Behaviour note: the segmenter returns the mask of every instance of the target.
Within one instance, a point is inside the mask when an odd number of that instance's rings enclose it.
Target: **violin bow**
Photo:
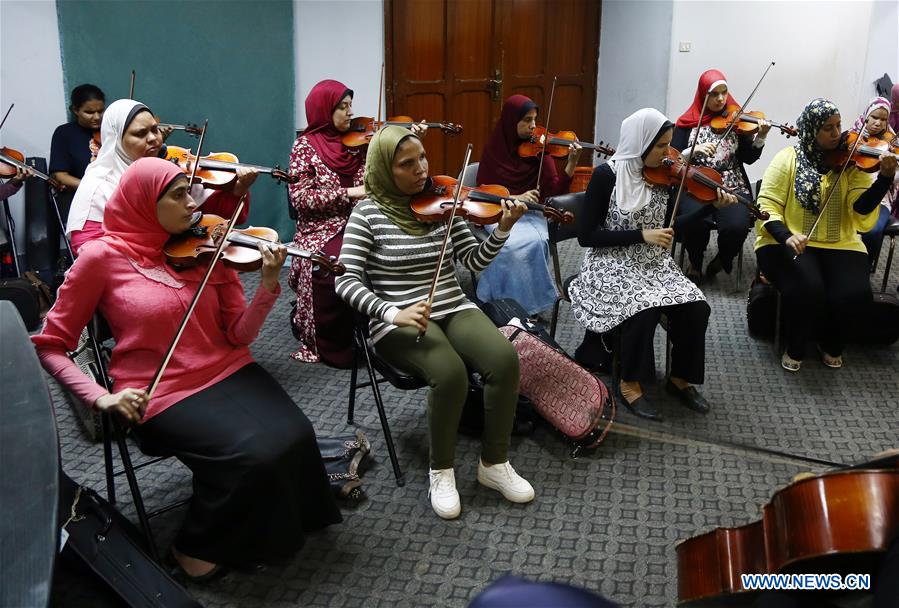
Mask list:
[[[771,68],[775,65],[775,61],[771,61],[754,88],[738,111],[737,116],[730,123],[726,130],[719,136],[718,141],[723,141],[730,133],[743,114],[744,111],[755,94]]]
[[[208,125],[208,119],[206,119],[202,128],[199,139],[197,152],[190,176],[189,189],[193,186],[200,163],[201,152],[205,137],[206,132]]]
[[[382,61],[382,65],[379,84],[378,102],[378,106],[376,126],[375,130],[381,129],[382,96],[384,89],[384,79],[385,65]]]
[[[549,135],[549,127],[555,89],[557,80],[557,76],[554,75],[549,105],[547,112],[547,117],[545,125],[545,133],[543,139],[543,149],[540,156],[540,160],[537,177],[536,188],[539,194],[540,188],[540,182],[542,174],[542,170],[547,144],[550,138]]]
[[[162,362],[154,375],[153,379],[147,390],[147,400],[151,399],[162,378],[164,373],[179,342],[184,330],[213,271],[220,258],[223,250],[229,243],[229,236],[237,221],[237,217],[243,211],[246,194],[240,200],[230,219],[226,229],[219,243],[207,268],[203,279],[199,285],[173,339]]]
[[[455,190],[453,203],[448,221],[435,272],[432,279],[427,300],[428,307],[432,304],[443,263],[452,228],[452,224],[456,214],[456,210],[460,199],[460,195],[464,188],[462,185],[462,180],[471,157],[473,146],[470,142],[467,145],[462,168],[457,179],[457,186]],[[426,330],[420,330],[416,338],[416,343],[419,343],[424,335]]]
[[[678,189],[670,220],[667,227],[672,229],[676,219],[680,201],[683,193],[685,180],[689,170],[690,164],[693,159],[696,146],[698,141],[701,123],[704,116],[710,92],[707,91],[703,103],[696,129],[696,133],[693,140],[688,158],[686,162]],[[672,240],[672,248],[674,245],[675,240]]]
[[[862,136],[865,132],[865,128],[863,127],[847,156],[838,174],[836,179],[831,186],[814,222],[807,236],[809,240],[816,229],[839,184],[839,181],[851,162],[852,157],[855,153],[863,138]],[[792,258],[794,261],[801,255],[797,252]],[[864,119],[867,120],[868,116],[867,114]]]
[[[0,128],[1,130],[6,121],[13,107],[14,107],[14,103],[11,103],[10,106],[5,114],[3,118],[0,122]]]
[[[129,90],[129,94],[128,99],[134,99],[135,79],[136,75],[135,70],[132,69],[131,72],[130,86]]]

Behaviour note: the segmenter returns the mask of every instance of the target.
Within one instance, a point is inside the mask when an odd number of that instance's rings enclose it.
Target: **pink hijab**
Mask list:
[[[142,268],[164,268],[173,277],[180,281],[199,282],[205,273],[203,265],[178,272],[166,263],[163,248],[171,236],[158,221],[156,209],[159,200],[177,179],[188,179],[175,164],[159,158],[142,158],[135,161],[125,170],[116,189],[106,204],[103,223],[104,234],[99,240],[123,254]],[[234,271],[219,264],[211,277],[211,283],[219,283],[238,279]]]

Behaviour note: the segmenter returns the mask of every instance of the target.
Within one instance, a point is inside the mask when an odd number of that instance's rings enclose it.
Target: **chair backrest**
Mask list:
[[[471,163],[467,166],[464,174],[463,175],[462,186],[477,186],[477,178],[479,163],[475,162],[476,163]]]
[[[561,294],[565,293],[562,276],[557,243],[577,237],[577,226],[585,200],[585,192],[576,192],[551,197],[546,203],[561,211],[570,211],[574,216],[574,221],[569,224],[562,224],[555,222],[548,222],[548,236],[550,256],[552,262],[553,272],[557,290]]]

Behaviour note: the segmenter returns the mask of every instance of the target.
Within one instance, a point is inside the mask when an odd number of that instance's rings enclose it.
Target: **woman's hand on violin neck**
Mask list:
[[[575,141],[569,145],[570,150],[565,170],[566,174],[570,177],[572,177],[577,166],[583,150],[580,144]]]
[[[256,244],[262,256],[261,279],[262,286],[269,292],[275,292],[279,283],[280,271],[287,257],[287,248],[281,244],[269,245],[260,242]]]
[[[23,169],[17,166],[15,176],[12,177],[11,180],[14,184],[20,184],[29,178],[34,176],[34,172],[31,168]]]
[[[792,234],[787,240],[785,244],[797,255],[801,255],[804,251],[808,242],[808,238],[805,234]]]
[[[539,203],[539,190],[533,189],[517,195],[516,194],[514,198],[525,203]]]
[[[411,132],[415,135],[420,139],[424,137],[428,130],[427,122],[423,120],[419,123],[413,123],[410,127]]]
[[[671,228],[664,228],[662,229],[646,229],[642,230],[642,238],[645,243],[650,244],[657,245],[670,250],[674,236],[674,230]]]
[[[174,130],[172,126],[168,125],[163,126],[161,124],[158,128],[158,130],[163,142],[165,142]]]
[[[103,395],[95,401],[94,405],[98,410],[106,412],[118,412],[128,423],[135,423],[139,422],[145,411],[149,401],[146,390],[133,388],[128,388],[116,393]]]
[[[248,192],[251,186],[256,180],[258,176],[258,172],[257,170],[244,167],[238,167],[236,170],[236,177],[232,191],[232,194],[237,197],[242,197]]]
[[[422,332],[426,331],[430,312],[430,305],[425,301],[420,301],[400,311],[393,320],[393,324],[400,327],[413,327]]]
[[[881,157],[880,170],[880,175],[890,179],[895,177],[897,165],[897,156],[888,152]]]
[[[346,189],[346,193],[348,198],[352,200],[363,199],[366,195],[364,186],[354,186]]]
[[[697,155],[708,156],[712,156],[716,153],[717,149],[717,143],[713,142],[709,142],[705,143],[696,145],[695,152]]]
[[[764,139],[769,132],[771,128],[771,124],[768,120],[760,119],[758,122],[758,133],[757,137]]]
[[[729,194],[718,188],[717,191],[717,199],[713,203],[714,206],[719,209],[725,207],[735,204],[739,201],[738,200],[735,195]]]
[[[511,230],[514,225],[528,210],[526,204],[518,200],[510,199],[503,199],[501,205],[503,210],[502,215],[498,223],[499,230],[507,231]]]

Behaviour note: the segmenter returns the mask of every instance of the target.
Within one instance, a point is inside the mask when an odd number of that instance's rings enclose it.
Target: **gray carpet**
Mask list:
[[[665,423],[653,424],[622,413],[613,433],[596,452],[571,461],[565,441],[551,429],[540,427],[532,437],[514,439],[511,462],[537,489],[537,499],[530,505],[512,505],[476,483],[477,440],[460,436],[456,476],[464,510],[459,520],[444,522],[433,515],[426,497],[427,448],[424,391],[402,392],[388,387],[383,392],[408,485],[399,489],[394,483],[374,405],[367,389],[359,395],[356,426],[372,440],[375,463],[365,476],[366,500],[344,510],[345,522],[310,537],[304,549],[290,561],[253,574],[235,573],[208,587],[189,587],[192,594],[205,606],[294,606],[373,607],[464,606],[490,582],[506,573],[570,583],[593,589],[625,606],[658,607],[674,605],[677,591],[674,543],[717,526],[743,524],[759,518],[761,506],[797,472],[826,470],[797,457],[851,464],[896,444],[899,433],[899,348],[849,347],[844,368],[835,372],[810,359],[797,376],[782,371],[769,343],[748,338],[745,318],[746,288],[754,271],[754,258],[747,242],[743,289],[736,293],[732,276],[703,287],[713,308],[707,340],[707,379],[703,391],[714,407],[705,417],[676,406],[658,387],[649,391],[666,415]],[[287,324],[289,297],[283,294],[252,351],[259,360],[285,387],[323,435],[346,435],[354,430],[345,424],[349,373],[288,360],[294,341]],[[51,381],[58,419],[64,468],[74,478],[103,492],[102,447],[86,440],[65,397]],[[153,506],[190,492],[190,473],[170,460],[140,474],[146,502]],[[62,579],[56,605],[71,606],[117,605],[99,596],[79,578]],[[169,545],[183,512],[175,511],[154,519],[155,535],[163,548]],[[558,339],[571,353],[582,335],[564,303]],[[582,253],[568,242],[562,247],[563,267],[576,271]],[[119,483],[122,510],[134,516],[125,484]],[[664,369],[662,331],[656,336],[659,377]],[[899,264],[893,265],[890,290],[899,282]],[[759,452],[755,447],[786,452],[796,458]],[[248,291],[256,288],[256,276],[246,276]]]

